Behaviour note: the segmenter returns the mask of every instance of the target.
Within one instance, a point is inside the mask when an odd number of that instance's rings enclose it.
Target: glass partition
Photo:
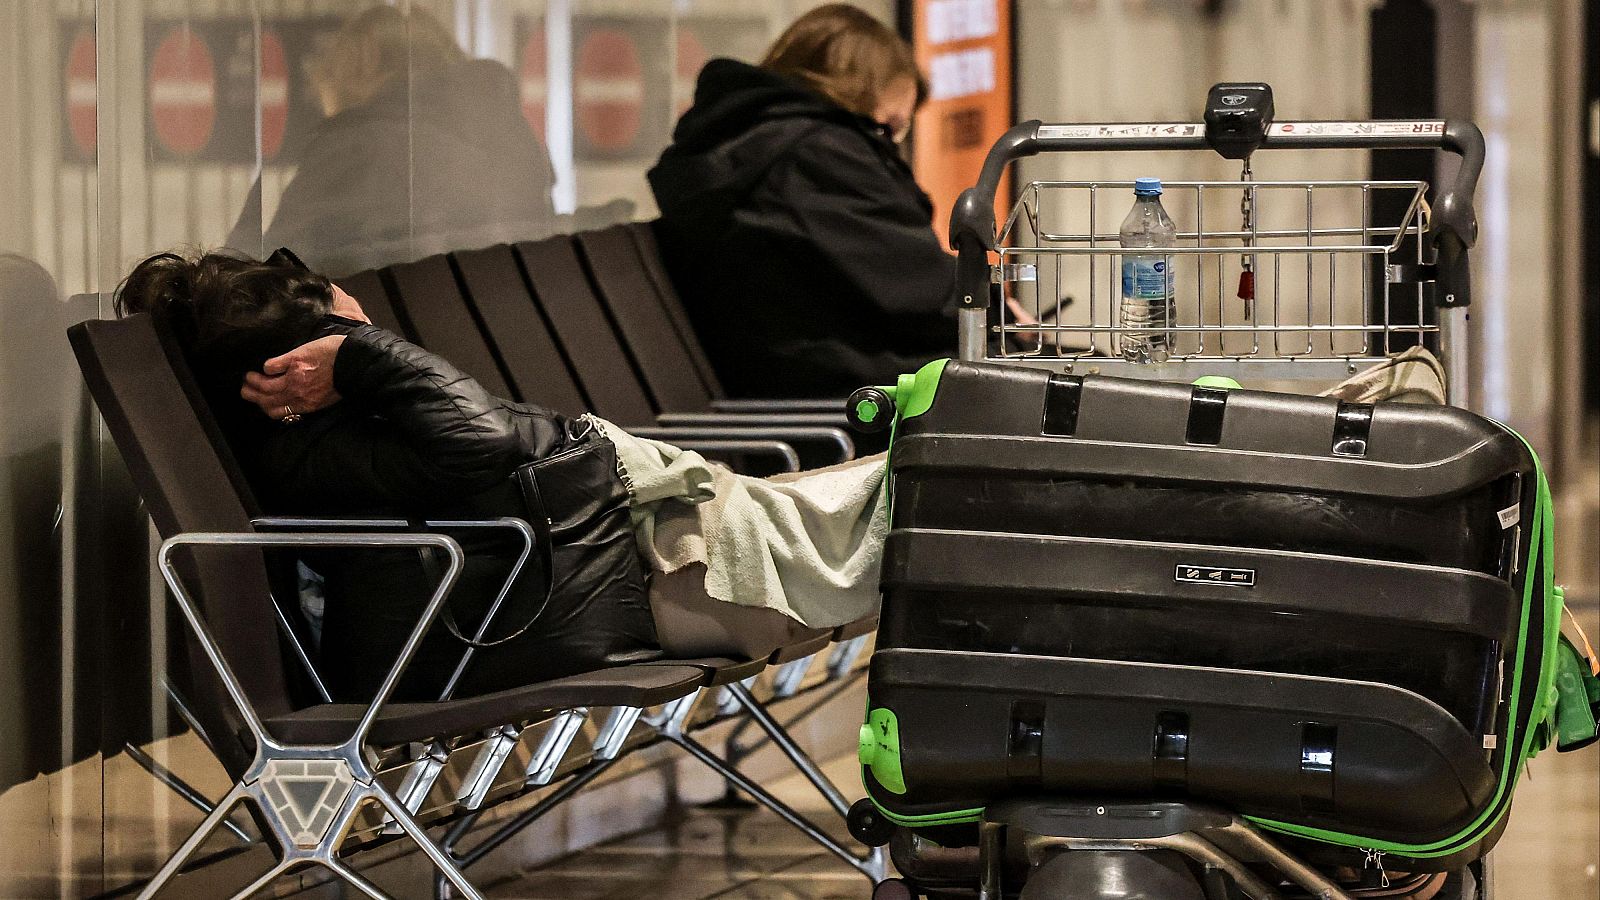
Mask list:
[[[113,314],[111,293],[135,262],[162,249],[227,247],[258,256],[285,244],[327,275],[655,215],[645,174],[667,142],[705,60],[720,55],[755,61],[773,37],[814,2],[799,0],[224,0],[0,0],[0,236],[0,703],[0,897],[92,896],[146,877],[200,819],[200,810],[152,773],[176,775],[199,798],[221,796],[229,781],[184,720],[179,700],[168,694],[168,668],[184,665],[184,632],[149,565],[158,539],[84,389],[65,337],[70,323]],[[222,858],[263,851],[232,836],[207,849]],[[877,0],[867,7],[892,22],[893,3]]]

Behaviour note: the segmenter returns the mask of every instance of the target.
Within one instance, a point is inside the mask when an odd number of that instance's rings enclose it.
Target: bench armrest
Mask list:
[[[754,439],[685,439],[657,438],[670,442],[683,449],[706,453],[729,453],[776,457],[783,472],[798,472],[801,467],[800,458],[793,446],[782,441]]]
[[[386,705],[421,644],[425,634],[438,617],[463,568],[465,556],[459,544],[448,535],[429,533],[387,533],[375,531],[262,533],[250,532],[195,532],[178,534],[164,541],[157,554],[158,567],[186,621],[256,743],[258,756],[268,747],[279,746],[262,721],[199,610],[178,575],[173,558],[174,551],[184,547],[253,547],[264,549],[355,547],[380,548],[429,548],[441,551],[447,556],[447,566],[417,622],[347,741],[363,746],[376,719]]]
[[[629,432],[637,436],[667,441],[718,439],[757,439],[780,440],[792,445],[800,443],[817,444],[827,447],[835,457],[834,462],[846,462],[855,458],[855,444],[844,428],[824,425],[769,425],[703,424],[699,425],[677,425],[666,427],[628,428]]]
[[[714,412],[743,413],[783,413],[788,412],[839,413],[845,408],[846,400],[842,398],[811,398],[805,399],[773,398],[763,399],[759,398],[717,399],[710,401],[710,409]]]
[[[846,415],[841,410],[824,412],[816,411],[796,411],[776,412],[766,411],[732,412],[707,411],[695,412],[663,412],[655,419],[662,426],[729,426],[740,427],[795,426],[845,427],[849,424]]]
[[[519,578],[536,546],[535,532],[525,520],[514,516],[480,520],[429,520],[422,523],[425,529],[437,531],[460,529],[507,529],[517,532],[522,539],[522,550],[484,616],[440,696],[440,701],[451,699],[468,665],[484,640],[498,612]],[[251,520],[254,527],[265,530],[285,529],[299,531],[350,530],[359,529],[419,533],[411,522],[401,519],[354,519],[291,517],[259,517]],[[306,667],[323,698],[331,702],[331,698],[277,602],[273,605],[281,627],[289,631],[297,654]]]

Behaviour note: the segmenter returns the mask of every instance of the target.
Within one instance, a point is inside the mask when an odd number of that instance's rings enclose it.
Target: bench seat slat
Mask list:
[[[453,254],[462,280],[476,305],[499,355],[517,390],[525,401],[542,405],[570,416],[582,415],[588,405],[567,366],[535,299],[530,293],[512,249],[505,244]]]
[[[543,714],[578,706],[649,707],[690,694],[704,683],[705,671],[694,666],[638,664],[590,672],[488,694],[442,702],[392,703],[385,706],[373,727],[369,740],[375,745],[394,745],[441,735],[464,734],[498,725],[540,718]],[[365,704],[337,703],[323,704],[268,719],[265,724],[277,739],[298,744],[334,743],[347,737],[365,710]]]

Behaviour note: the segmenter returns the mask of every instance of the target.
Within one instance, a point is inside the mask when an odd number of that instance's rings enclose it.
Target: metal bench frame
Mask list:
[[[886,877],[886,856],[880,847],[859,856],[693,737],[690,728],[741,713],[757,724],[842,818],[849,803],[755,695],[752,676],[717,687],[699,686],[654,708],[613,707],[589,749],[590,759],[554,792],[503,825],[468,852],[456,849],[483,812],[521,792],[486,805],[484,800],[527,722],[507,723],[489,728],[490,738],[477,744],[471,772],[456,798],[460,817],[439,842],[432,839],[416,815],[453,751],[437,737],[408,767],[400,790],[392,793],[378,778],[381,749],[368,742],[369,733],[424,637],[441,613],[465,559],[458,543],[446,534],[367,531],[302,531],[278,533],[188,533],[168,538],[158,552],[157,567],[255,745],[255,759],[224,799],[212,806],[197,793],[161,779],[208,815],[141,890],[140,899],[156,897],[209,837],[223,827],[245,837],[228,816],[248,801],[278,849],[278,861],[233,897],[247,897],[294,869],[319,866],[372,899],[388,896],[344,861],[344,844],[364,808],[375,803],[385,811],[385,833],[401,834],[416,844],[436,870],[435,896],[481,898],[463,872],[613,767],[632,749],[627,742],[637,725],[696,759],[877,884]],[[331,745],[297,744],[276,739],[256,712],[175,567],[172,554],[180,547],[250,546],[263,549],[352,547],[433,548],[446,554],[449,565],[402,650],[347,740]],[[524,776],[526,791],[551,784],[574,745],[589,709],[576,707],[557,710],[541,721],[550,723]],[[862,633],[831,645],[822,683],[850,683],[864,670],[854,667],[868,636]],[[773,698],[795,697],[800,679],[822,654],[818,651],[774,667]],[[332,527],[338,520],[260,520],[262,526]],[[285,621],[284,626],[309,674],[321,685],[303,647]],[[715,708],[704,720],[695,717],[713,691],[720,691]],[[478,527],[501,522],[430,522],[434,527]],[[352,525],[378,527],[394,523],[354,519]],[[498,606],[498,599],[478,631],[481,637]],[[455,678],[440,701],[448,701]]]

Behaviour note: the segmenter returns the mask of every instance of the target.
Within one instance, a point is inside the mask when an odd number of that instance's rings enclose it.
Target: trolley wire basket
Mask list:
[[[1246,141],[1201,123],[1019,124],[1006,133],[989,152],[975,186],[963,193],[951,215],[951,244],[956,253],[961,358],[1037,366],[1075,374],[1107,373],[1176,380],[1220,373],[1257,381],[1334,381],[1423,345],[1443,359],[1451,386],[1465,382],[1465,310],[1471,300],[1467,256],[1477,232],[1471,200],[1483,158],[1482,135],[1469,123],[1439,121],[1275,122],[1263,117]],[[996,226],[994,201],[1004,170],[1014,162],[1036,154],[1208,150],[1245,162],[1240,180],[1167,182],[1161,199],[1177,231],[1168,246],[1123,250],[1118,227],[1134,201],[1133,181],[1034,181],[1023,186],[1007,217]],[[1256,150],[1301,149],[1375,150],[1425,147],[1457,156],[1461,164],[1430,204],[1427,182],[1374,180],[1254,181],[1249,159]],[[1122,263],[1132,255],[1161,257],[1174,300],[1170,315],[1144,321],[1123,314]]]
[[[1116,226],[1132,197],[1133,183],[1040,181],[1026,185],[1001,230],[991,279],[1012,302],[991,305],[989,355],[1007,361],[1038,359],[1074,367],[1140,360],[1137,350],[1152,335],[1160,336],[1157,363],[1297,362],[1302,372],[1315,362],[1318,375],[1349,371],[1404,351],[1439,329],[1429,314],[1426,285],[1418,279],[1428,219],[1425,183],[1417,181],[1228,182],[1196,181],[1167,183],[1162,201],[1179,228],[1173,246],[1126,252],[1162,257],[1174,300],[1173,315],[1162,328],[1131,326],[1121,317],[1123,257]],[[1403,212],[1387,221],[1375,220],[1376,212],[1402,206]]]

